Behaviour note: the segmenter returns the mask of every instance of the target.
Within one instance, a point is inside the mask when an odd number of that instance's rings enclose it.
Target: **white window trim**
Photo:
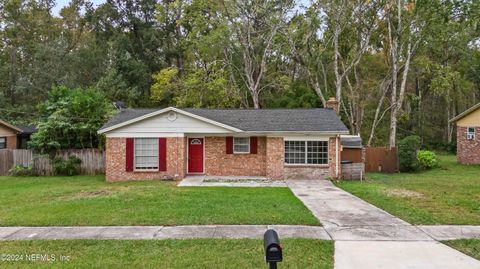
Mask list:
[[[233,144],[232,142],[233,152],[235,154],[250,154],[251,148],[251,144],[250,137],[233,137]],[[248,150],[244,152],[242,151],[236,151],[235,148],[235,143],[236,139],[247,139]]]
[[[137,169],[136,160],[136,140],[139,139],[144,139],[146,138],[155,139],[151,137],[137,137],[139,138],[134,138],[134,145],[133,154],[134,160],[133,164],[134,168],[134,172],[159,172],[160,170],[159,160],[158,159],[157,162],[157,169]],[[159,155],[160,153],[158,144],[157,145],[157,160],[159,157]],[[155,137],[157,140],[159,139]],[[160,142],[156,142],[158,143]]]
[[[467,136],[467,140],[475,140],[475,127],[467,127],[466,136]],[[470,133],[469,130],[470,129],[472,128],[473,129],[473,133]]]
[[[310,140],[285,140],[284,143],[284,152],[286,152],[285,147],[285,142],[290,141],[297,141],[304,142],[305,144],[305,156],[304,158],[305,162],[303,163],[287,163],[286,160],[285,156],[284,158],[284,166],[299,166],[306,167],[304,166],[315,167],[328,167],[330,164],[330,160],[328,155],[329,151],[330,144],[328,140],[312,140],[308,139]],[[323,164],[312,164],[308,163],[308,142],[310,141],[327,142],[327,163]]]

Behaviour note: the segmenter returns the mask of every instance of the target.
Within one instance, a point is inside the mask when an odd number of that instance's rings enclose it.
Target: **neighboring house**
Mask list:
[[[466,164],[480,164],[480,102],[474,106],[468,109],[462,113],[450,120],[450,122],[455,122],[457,126],[457,159],[459,163]]]
[[[24,149],[27,147],[27,143],[30,139],[30,135],[36,131],[35,126],[27,125],[23,125],[15,126],[8,123],[4,121],[0,120],[0,149]]]
[[[342,135],[341,138],[342,152],[342,156],[341,154],[342,161],[350,161],[354,163],[363,163],[363,149],[362,140],[360,136],[361,135]]]
[[[182,109],[170,107],[163,109],[125,109],[120,112],[97,132],[106,135],[106,180],[112,181],[173,178],[181,179],[188,175],[263,177],[273,179],[296,178],[320,178],[330,177],[337,178],[341,176],[341,154],[340,135],[349,133],[347,129],[333,109],[201,109]]]

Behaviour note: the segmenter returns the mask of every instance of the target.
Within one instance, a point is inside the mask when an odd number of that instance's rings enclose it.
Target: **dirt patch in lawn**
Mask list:
[[[75,193],[73,193],[67,196],[65,195],[61,197],[59,197],[59,200],[67,201],[72,200],[85,199],[92,198],[105,197],[113,195],[116,192],[114,192],[110,190],[102,189],[104,190],[87,191],[83,190]]]
[[[393,189],[389,189],[385,190],[385,193],[389,196],[393,197],[410,198],[417,198],[419,199],[424,198],[424,194],[414,191],[401,188],[395,188]]]
[[[106,196],[111,194],[111,192],[106,190],[100,190],[98,191],[83,191],[79,192],[76,196],[80,198],[96,197],[101,196]]]

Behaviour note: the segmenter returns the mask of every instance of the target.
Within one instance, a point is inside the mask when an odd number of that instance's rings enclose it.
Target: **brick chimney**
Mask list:
[[[327,100],[326,104],[326,108],[330,108],[334,110],[338,115],[339,111],[339,103],[335,97],[331,97]]]

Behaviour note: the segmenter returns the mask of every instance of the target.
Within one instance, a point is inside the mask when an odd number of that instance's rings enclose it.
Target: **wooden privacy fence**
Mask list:
[[[397,148],[379,147],[365,147],[365,172],[382,172],[393,173],[399,171],[398,166]]]
[[[31,150],[11,149],[0,149],[0,175],[7,175],[10,168],[16,165],[28,166],[32,166],[36,174],[41,175],[53,175],[53,167],[50,158],[46,155],[41,155],[35,154],[35,152]],[[105,173],[105,155],[103,150],[93,149],[72,149],[70,150],[61,150],[57,151],[55,157],[59,157],[65,160],[71,155],[75,155],[82,160],[79,173],[91,175]]]

